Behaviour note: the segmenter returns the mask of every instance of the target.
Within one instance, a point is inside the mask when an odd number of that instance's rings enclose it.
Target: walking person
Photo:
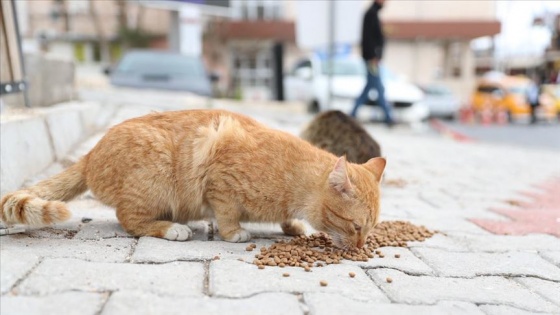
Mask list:
[[[355,118],[359,107],[367,101],[369,92],[373,87],[378,93],[377,101],[385,115],[385,122],[390,128],[394,123],[391,106],[385,98],[385,90],[380,75],[379,64],[383,55],[383,51],[385,39],[378,13],[382,8],[385,0],[374,0],[372,4],[365,14],[363,19],[361,44],[362,56],[366,64],[367,72],[366,84],[360,96],[356,99],[354,107],[350,115]]]
[[[539,105],[539,96],[540,92],[539,85],[537,80],[533,80],[535,81],[531,82],[527,90],[527,98],[529,105],[530,103],[531,111],[531,124],[536,124],[537,120],[536,112]]]

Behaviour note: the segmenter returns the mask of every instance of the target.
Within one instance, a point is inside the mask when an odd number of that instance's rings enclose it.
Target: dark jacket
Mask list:
[[[384,43],[385,40],[381,24],[379,19],[378,12],[383,7],[375,2],[366,12],[364,16],[362,28],[362,41],[361,39],[362,56],[364,60],[369,60],[375,58],[380,60],[382,58]]]

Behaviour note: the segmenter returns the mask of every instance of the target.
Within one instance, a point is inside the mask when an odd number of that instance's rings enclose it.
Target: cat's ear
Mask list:
[[[347,193],[351,191],[352,187],[348,176],[346,156],[341,156],[337,161],[332,171],[330,172],[328,180],[329,180],[329,185],[337,191],[341,193]]]
[[[378,181],[380,181],[382,177],[386,165],[386,161],[385,158],[380,157],[376,157],[371,159],[367,162],[363,164],[364,167],[375,175]]]

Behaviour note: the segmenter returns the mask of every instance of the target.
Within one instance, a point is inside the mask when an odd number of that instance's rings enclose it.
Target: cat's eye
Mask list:
[[[355,223],[353,223],[354,228],[356,232],[360,232],[362,228],[361,226]]]

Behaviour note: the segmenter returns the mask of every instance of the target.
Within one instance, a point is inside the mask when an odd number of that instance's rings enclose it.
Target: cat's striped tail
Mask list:
[[[5,195],[0,202],[0,220],[8,224],[24,224],[32,226],[41,226],[63,221],[69,219],[71,215],[66,205],[63,201],[69,200],[86,191],[87,187],[84,174],[85,164],[85,160],[84,158],[61,173],[53,177],[43,181],[31,187]]]

